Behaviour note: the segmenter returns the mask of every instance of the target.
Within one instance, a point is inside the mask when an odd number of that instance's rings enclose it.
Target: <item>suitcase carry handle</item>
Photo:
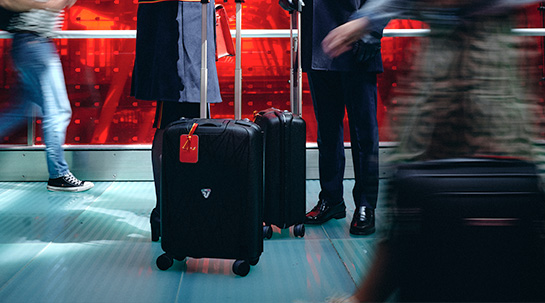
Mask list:
[[[217,122],[213,120],[210,120],[203,123],[202,121],[199,125],[201,127],[213,127],[217,128],[225,126],[224,125],[224,123],[217,121]]]
[[[223,133],[227,127],[227,123],[224,122],[228,120],[212,119],[190,119],[183,122],[187,124],[187,131],[189,132],[191,127],[194,123],[198,123],[198,128],[199,134],[216,134]]]

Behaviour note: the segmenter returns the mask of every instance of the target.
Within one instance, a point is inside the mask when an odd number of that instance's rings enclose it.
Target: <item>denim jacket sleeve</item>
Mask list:
[[[371,32],[383,27],[392,19],[428,19],[422,13],[431,10],[426,7],[430,5],[426,1],[418,0],[368,0],[363,6],[350,17],[350,20],[366,17],[369,19]],[[474,0],[463,7],[463,15],[469,16],[488,15],[510,12],[510,10],[530,4],[540,2],[537,0]],[[459,8],[451,8],[444,10],[438,9],[427,16],[435,16],[431,19],[439,19],[436,17],[445,17]],[[458,10],[458,13],[462,12]],[[423,10],[418,9],[419,7]]]
[[[370,22],[370,28],[371,32],[382,32],[390,20],[395,19],[402,19],[411,18],[410,14],[413,10],[411,9],[414,2],[410,0],[368,0],[363,6],[350,17],[350,20],[354,20],[360,18],[367,17]]]

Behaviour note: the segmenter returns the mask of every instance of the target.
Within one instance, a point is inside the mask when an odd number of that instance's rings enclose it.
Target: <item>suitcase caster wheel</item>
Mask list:
[[[236,260],[233,265],[232,270],[235,274],[243,277],[247,275],[248,274],[250,270],[250,263],[244,260]]]
[[[156,263],[157,267],[161,270],[166,270],[170,268],[173,264],[173,258],[172,258],[166,254],[163,254],[157,258]]]
[[[259,261],[259,257],[258,257],[254,259],[250,259],[249,262],[250,265],[253,266],[257,265]]]
[[[305,228],[304,224],[298,224],[294,226],[294,231],[293,229],[294,235],[294,236],[299,237],[304,237],[305,233]]]
[[[267,239],[271,239],[272,237],[273,231],[271,226],[266,225],[264,226],[263,227],[263,237]]]

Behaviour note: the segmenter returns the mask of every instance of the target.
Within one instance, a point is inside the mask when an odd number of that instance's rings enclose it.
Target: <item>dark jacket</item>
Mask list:
[[[366,1],[364,0],[304,0],[305,5],[302,12],[302,28],[301,32],[302,44],[302,63],[303,71],[316,70],[347,71],[353,71],[362,69],[371,72],[379,73],[383,71],[382,60],[380,52],[373,58],[362,64],[355,59],[353,52],[348,52],[334,59],[331,58],[323,52],[321,45],[322,41],[329,32],[340,25],[346,23],[351,15],[357,11]],[[375,29],[381,34],[385,24],[380,28]]]

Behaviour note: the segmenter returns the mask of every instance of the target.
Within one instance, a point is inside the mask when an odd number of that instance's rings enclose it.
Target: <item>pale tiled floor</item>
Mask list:
[[[83,193],[48,192],[43,182],[16,183],[8,182],[0,183],[0,302],[214,302],[325,302],[327,298],[352,293],[370,264],[377,235],[358,237],[349,235],[348,229],[354,208],[350,193],[353,185],[353,180],[345,180],[345,197],[348,209],[347,218],[331,221],[321,226],[306,226],[305,238],[294,238],[292,231],[275,228],[273,238],[264,242],[264,250],[259,262],[246,277],[235,276],[231,270],[233,260],[205,259],[188,259],[187,263],[177,262],[168,271],[160,271],[155,264],[156,258],[163,253],[160,243],[151,242],[148,215],[155,203],[153,182],[97,182],[95,188]],[[319,189],[317,181],[307,181],[307,210],[314,206]],[[379,202],[377,213],[377,225],[381,230],[383,211]]]

